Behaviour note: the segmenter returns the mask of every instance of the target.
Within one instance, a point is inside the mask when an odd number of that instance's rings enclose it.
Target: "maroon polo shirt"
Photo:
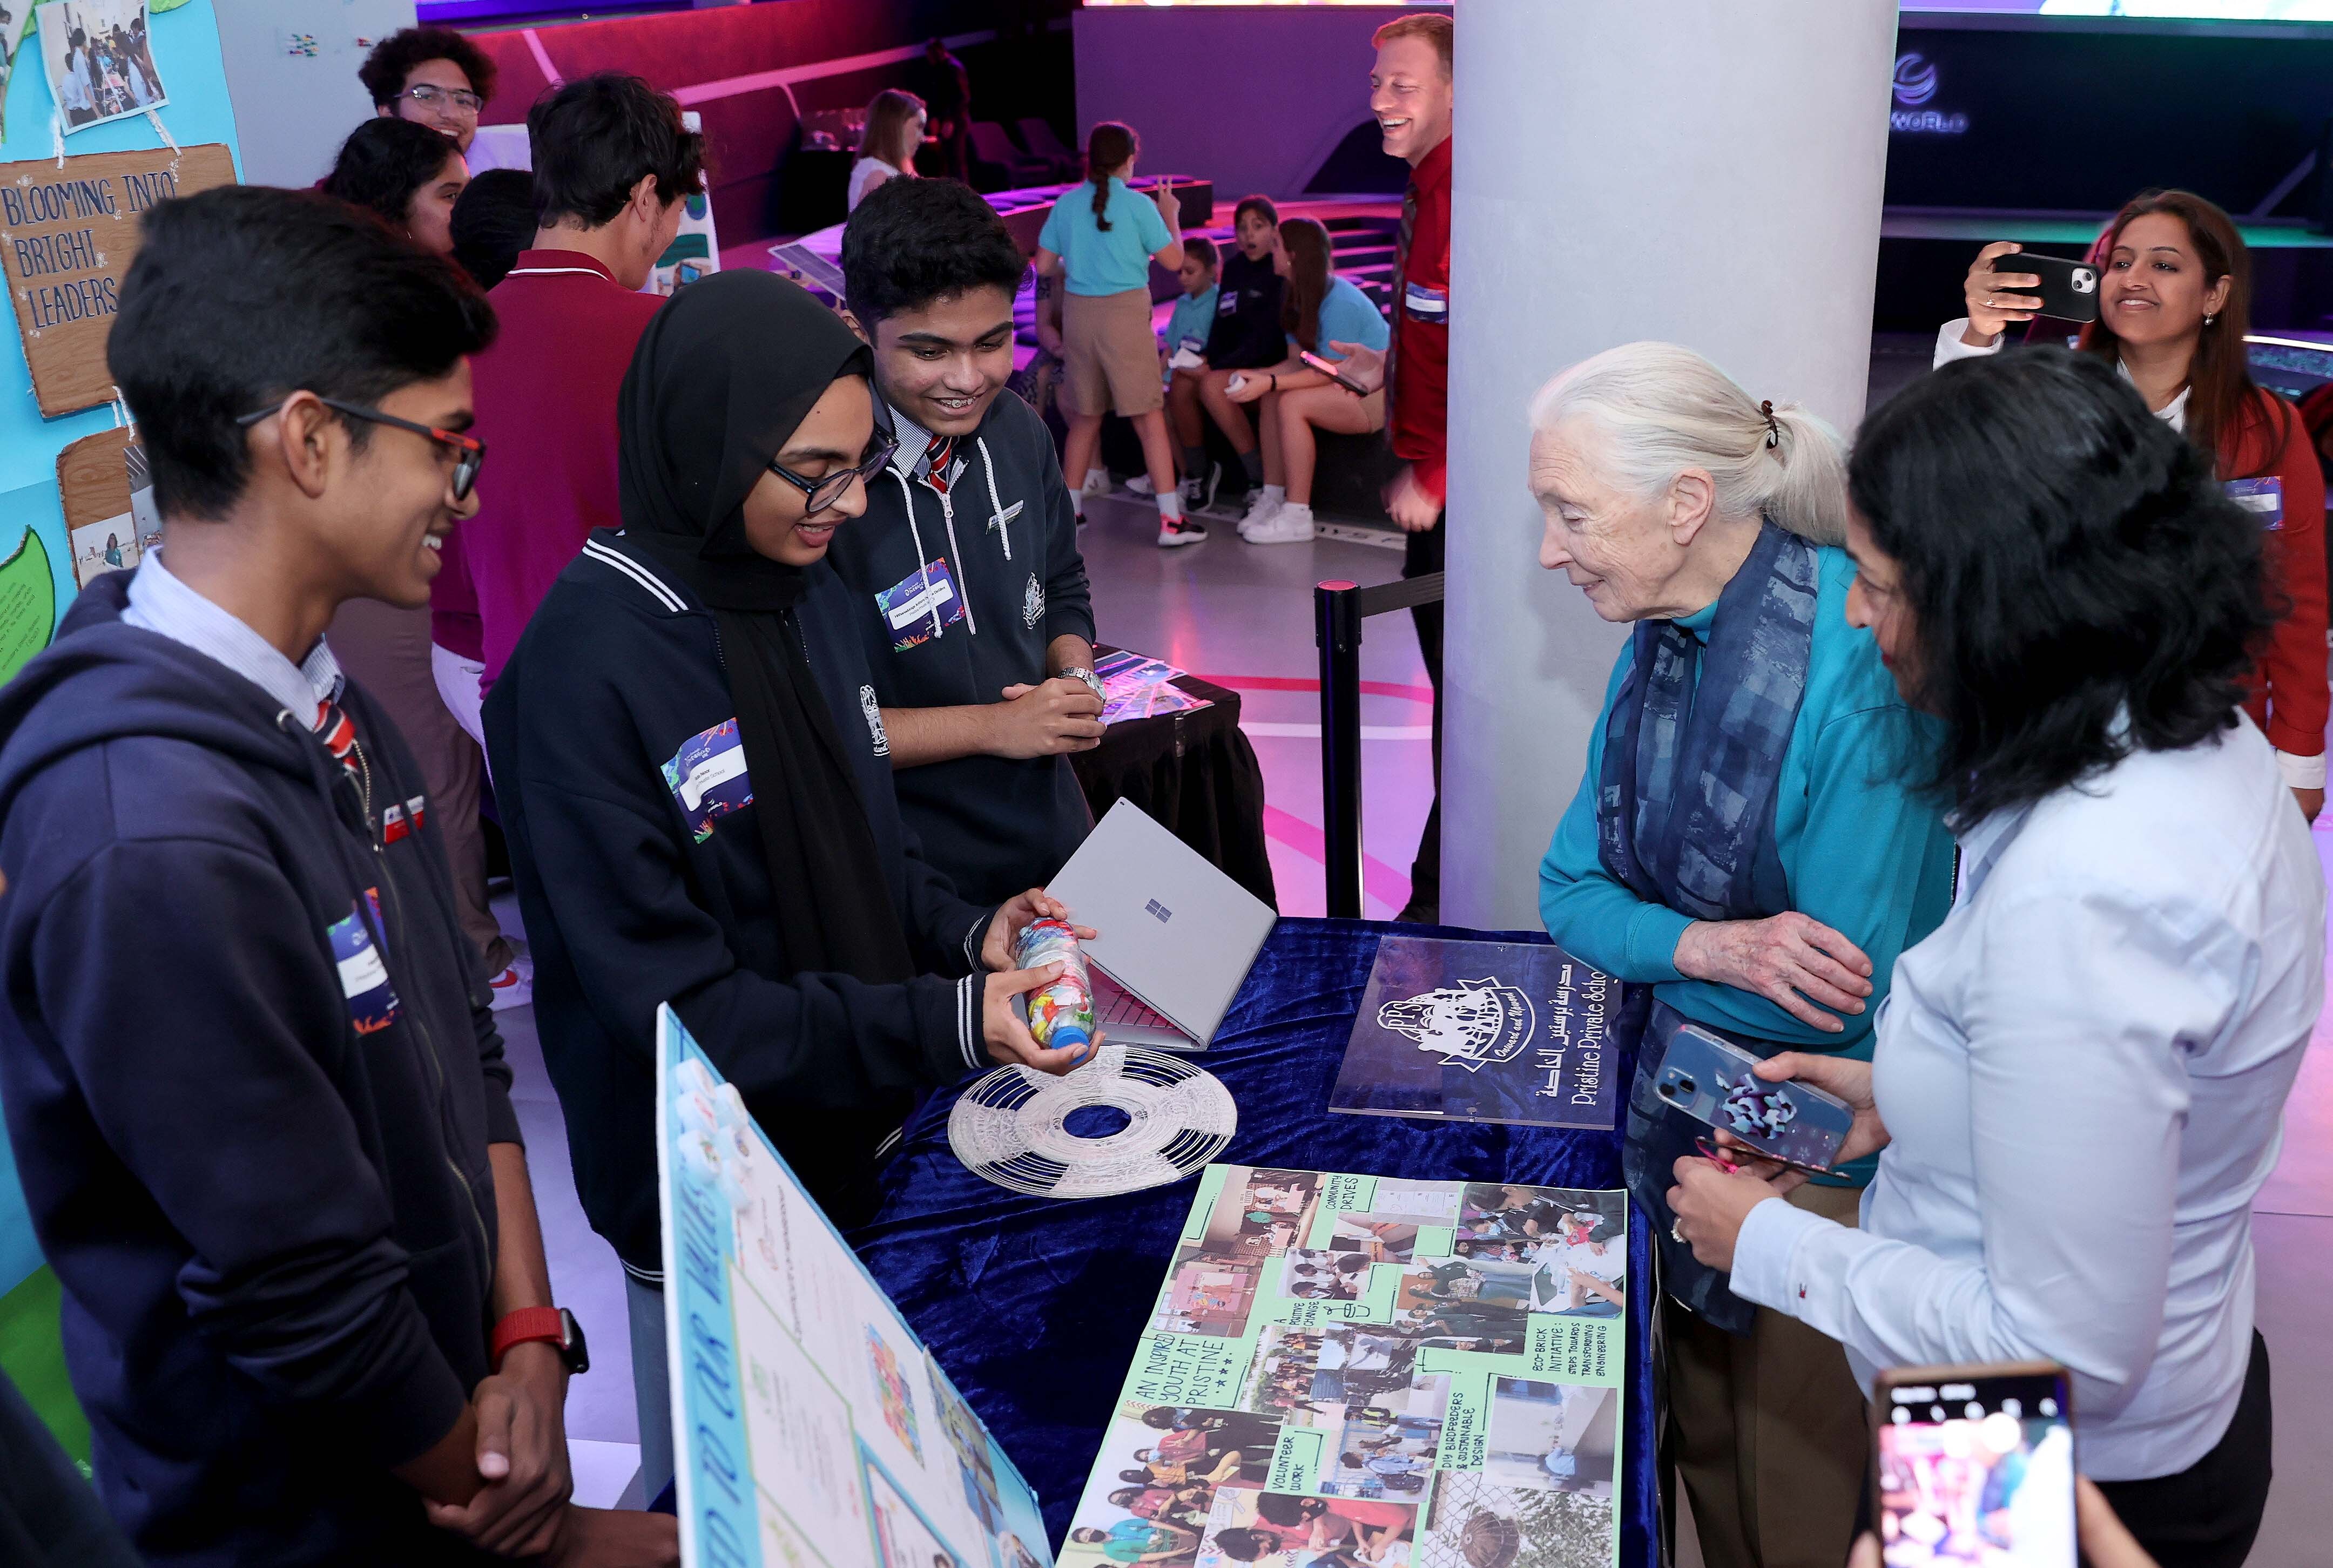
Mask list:
[[[663,297],[624,289],[599,261],[574,252],[537,248],[522,253],[511,272],[488,295],[501,324],[494,345],[472,359],[475,433],[488,447],[476,516],[456,531],[432,590],[433,639],[451,651],[483,660],[483,688],[497,677],[541,598],[595,527],[620,527],[617,464],[619,391],[637,343]]]

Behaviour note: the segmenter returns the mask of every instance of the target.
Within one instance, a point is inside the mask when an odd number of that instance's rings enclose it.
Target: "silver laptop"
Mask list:
[[[1188,1052],[1206,1049],[1276,918],[1272,911],[1134,805],[1122,799],[1110,809],[1047,889],[1072,910],[1075,920],[1103,933],[1083,946],[1095,982],[1097,1023],[1111,1041]]]

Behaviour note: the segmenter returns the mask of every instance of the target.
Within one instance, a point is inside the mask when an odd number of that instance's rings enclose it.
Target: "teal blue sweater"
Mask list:
[[[1823,549],[1807,687],[1783,762],[1775,816],[1778,853],[1791,892],[1791,907],[1842,932],[1871,959],[1875,990],[1862,1014],[1841,1014],[1844,1033],[1818,1031],[1757,993],[1683,978],[1675,964],[1675,947],[1691,917],[1639,898],[1607,871],[1599,856],[1595,799],[1611,703],[1633,656],[1624,645],[1592,733],[1582,784],[1558,827],[1541,869],[1541,910],[1545,929],[1567,952],[1626,980],[1654,983],[1658,999],[1715,1029],[1869,1059],[1874,1022],[1898,954],[1938,926],[1950,907],[1954,846],[1937,808],[1915,792],[1939,737],[1935,721],[1905,706],[1869,634],[1847,625],[1844,606],[1855,567],[1842,550]],[[1714,604],[1677,622],[1705,643]]]

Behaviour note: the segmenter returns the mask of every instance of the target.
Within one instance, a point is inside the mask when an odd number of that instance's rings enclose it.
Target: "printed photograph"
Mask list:
[[[76,585],[84,588],[105,572],[134,569],[143,558],[132,514],[125,513],[72,530],[71,542]]]
[[[1493,1379],[1483,1476],[1507,1484],[1611,1497],[1617,1465],[1619,1412],[1619,1390],[1501,1377]]]
[[[1374,1261],[1362,1252],[1292,1250],[1284,1256],[1281,1284],[1282,1294],[1291,1297],[1315,1300],[1358,1301],[1368,1290]]]
[[[1138,1563],[1189,1568],[1213,1515],[1229,1507],[1224,1500],[1261,1487],[1267,1479],[1279,1425],[1245,1411],[1149,1405],[1130,1401],[1121,1404],[1105,1433],[1102,1448],[1060,1561],[1068,1568]]]
[[[1318,1491],[1349,1497],[1419,1497],[1427,1487],[1440,1445],[1452,1381],[1447,1373],[1413,1375],[1405,1384],[1348,1404],[1343,1420],[1333,1434]]]
[[[1241,1397],[1243,1410],[1303,1425],[1320,1425],[1318,1417],[1343,1408],[1340,1381],[1333,1375],[1323,1382],[1320,1364],[1323,1347],[1333,1330],[1322,1328],[1296,1329],[1270,1324],[1261,1331]]]
[[[162,106],[168,101],[148,44],[147,0],[58,0],[38,7],[36,24],[44,70],[67,133]]]
[[[1408,1568],[1417,1517],[1416,1504],[1256,1492],[1219,1498],[1196,1554],[1195,1568],[1226,1568],[1232,1564],[1261,1564],[1270,1568]]]
[[[961,1472],[966,1503],[983,1527],[993,1534],[1002,1527],[1003,1507],[987,1436],[970,1407],[958,1395],[926,1353],[926,1370],[939,1424]]]
[[[1276,1256],[1303,1243],[1320,1200],[1319,1173],[1232,1167],[1212,1209],[1202,1241],[1203,1249],[1215,1256],[1257,1258]]]
[[[1474,1568],[1603,1568],[1612,1561],[1616,1535],[1611,1497],[1510,1486],[1476,1473],[1443,1471],[1434,1477],[1428,1524],[1421,1532],[1418,1544],[1424,1562]]]
[[[1243,1334],[1263,1274],[1263,1259],[1260,1257],[1216,1251],[1208,1248],[1185,1248],[1171,1271],[1148,1329],[1159,1333],[1234,1337]]]
[[[1626,1193],[1505,1184],[1469,1183],[1463,1190],[1456,1229],[1459,1238],[1470,1240],[1626,1239]]]

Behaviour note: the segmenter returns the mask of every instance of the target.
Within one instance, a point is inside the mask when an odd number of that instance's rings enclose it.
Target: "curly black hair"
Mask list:
[[[1950,725],[1931,784],[1961,826],[2082,783],[2137,750],[2175,751],[2234,725],[2257,649],[2273,621],[2264,578],[2261,529],[2215,483],[2209,459],[2147,410],[2136,392],[2099,359],[2040,347],[1951,364],[1906,388],[1866,420],[1849,462],[1848,493],[1875,545],[1894,561],[1912,622],[1915,701]]]
[[[415,192],[437,177],[449,158],[460,156],[455,142],[426,125],[392,117],[377,117],[360,123],[346,139],[322,188],[325,194],[370,210],[400,232],[405,228],[408,206]]]
[[[376,107],[391,106],[403,94],[408,75],[415,67],[429,60],[445,59],[458,66],[482,100],[492,99],[498,72],[491,56],[464,34],[445,27],[419,26],[394,32],[376,45],[358,72]]]
[[[980,195],[953,179],[888,179],[867,194],[846,225],[840,255],[848,309],[869,330],[889,316],[984,286],[999,287],[1009,295],[1016,292],[1029,263],[997,213]]]

